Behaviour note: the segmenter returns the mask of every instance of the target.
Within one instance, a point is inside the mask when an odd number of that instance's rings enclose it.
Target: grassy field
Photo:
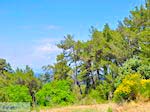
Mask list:
[[[150,102],[142,103],[138,103],[133,102],[129,103],[126,103],[122,105],[118,105],[114,103],[100,104],[92,105],[88,105],[72,106],[63,107],[59,108],[45,109],[40,110],[40,112],[150,112]]]

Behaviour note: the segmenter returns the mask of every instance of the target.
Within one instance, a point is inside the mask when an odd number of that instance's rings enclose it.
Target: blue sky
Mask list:
[[[129,15],[129,11],[135,7],[141,5],[145,0],[0,0],[0,47],[1,51],[0,54],[0,58],[5,58],[14,68],[19,67],[23,68],[26,64],[30,66],[36,71],[40,71],[40,68],[44,65],[51,64],[55,62],[55,56],[61,51],[54,45],[57,43],[67,34],[71,34],[74,35],[75,39],[85,40],[89,39],[89,30],[90,26],[93,26],[101,30],[102,30],[105,23],[109,23],[110,27],[114,29],[117,25],[118,21]]]

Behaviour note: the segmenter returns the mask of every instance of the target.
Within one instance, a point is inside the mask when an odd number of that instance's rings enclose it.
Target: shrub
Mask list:
[[[115,91],[114,94],[114,100],[117,102],[121,102],[126,100],[129,101],[135,99],[136,99],[138,93],[140,88],[141,75],[137,74],[129,74],[131,75],[126,75],[122,82]]]
[[[142,96],[146,98],[150,99],[150,79],[146,79],[148,80],[144,79],[142,80],[141,81],[141,86],[142,84],[141,90],[142,91],[140,91]]]
[[[32,99],[29,93],[29,89],[25,86],[15,85],[12,85],[5,87],[0,91],[3,91],[3,98],[5,98],[4,102],[5,101],[10,102],[31,102],[32,100]]]
[[[74,95],[75,93],[75,97],[76,101],[75,99],[76,103],[82,99],[83,98],[83,94],[80,93],[80,88],[76,85],[71,88],[73,88],[72,92],[73,92]],[[81,89],[83,93],[83,85],[81,85]]]
[[[91,97],[96,99],[99,100],[104,100],[102,101],[107,100],[108,100],[109,92],[112,91],[111,83],[110,85],[108,82],[104,81],[102,82],[100,82],[102,83],[98,85],[96,89],[97,90],[92,90],[90,94]]]
[[[78,102],[81,104],[90,104],[103,103],[107,101],[110,93],[112,90],[113,89],[112,84],[111,84],[106,81],[100,81],[102,82],[98,85],[97,85],[96,89],[91,89],[88,95],[82,96],[85,97]]]
[[[38,104],[44,106],[60,105],[66,105],[72,103],[74,100],[74,95],[73,95],[71,90],[71,86],[67,81],[61,80],[63,81],[54,81],[50,83],[44,85],[42,89],[39,91],[38,91],[36,95],[37,101]]]
[[[130,60],[124,61],[126,62],[122,65],[124,66],[119,67],[119,75],[121,75],[121,78],[124,78],[125,75],[137,73],[141,74],[141,76],[145,79],[149,79],[150,77],[150,66],[149,59],[146,59],[140,58],[137,56],[133,56],[133,58],[128,59]]]
[[[91,90],[91,91],[87,97],[87,98],[91,100],[92,103],[100,103],[106,101],[104,99],[101,95],[101,94],[99,90]]]

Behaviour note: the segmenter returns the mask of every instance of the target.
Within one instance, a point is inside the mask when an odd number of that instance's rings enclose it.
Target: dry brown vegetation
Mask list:
[[[136,102],[133,102],[129,103],[125,103],[122,105],[118,105],[114,103],[103,104],[89,105],[72,106],[58,108],[46,109],[41,110],[40,112],[150,112],[150,102],[140,103],[141,102],[135,103]]]

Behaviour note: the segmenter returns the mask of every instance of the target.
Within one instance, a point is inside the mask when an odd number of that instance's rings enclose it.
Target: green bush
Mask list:
[[[142,91],[140,91],[142,96],[146,98],[150,99],[150,79],[146,79],[148,80],[144,79],[142,80],[141,81],[141,86],[142,84],[141,90]]]
[[[130,60],[124,61],[126,62],[122,65],[124,66],[119,67],[119,76],[120,74],[122,79],[123,77],[124,79],[125,75],[137,73],[141,74],[142,78],[147,79],[149,79],[150,77],[150,66],[149,59],[145,58],[147,59],[140,58],[137,56],[133,56],[135,57],[128,59]]]
[[[14,102],[31,102],[32,100],[32,99],[29,93],[29,89],[25,86],[15,85],[11,85],[6,87],[5,86],[2,90],[1,88],[1,92],[0,92],[2,95],[0,98],[1,101]]]
[[[89,97],[90,97],[97,100],[97,101],[102,99],[98,90],[91,90],[90,94],[89,92]]]
[[[95,100],[99,102],[100,101],[104,101],[108,99],[108,95],[111,90],[111,88],[109,84],[108,85],[106,81],[104,81],[103,84],[101,84],[97,86],[96,90],[91,90],[90,94],[89,92],[89,97],[94,98],[92,99],[97,99]]]
[[[111,84],[110,84],[106,81],[101,81],[101,84],[97,85],[96,89],[91,89],[88,95],[83,94],[84,99],[83,97],[79,102],[79,104],[90,104],[103,103],[107,101],[108,100],[109,92],[112,91],[112,87]]]
[[[63,80],[61,81],[54,81],[50,83],[45,84],[41,90],[37,92],[36,96],[37,100],[37,103],[40,105],[45,106],[60,105],[66,105],[74,102],[74,98],[75,99],[73,94],[71,90],[71,86],[67,81]]]
[[[100,103],[105,101],[101,95],[100,91],[96,89],[97,90],[91,90],[91,91],[87,97],[87,98],[89,102],[90,105],[90,102],[93,103]]]
[[[80,93],[80,88],[76,85],[75,85],[71,88],[73,88],[72,92],[73,92],[74,95],[75,93],[75,100],[76,98],[75,102],[76,100],[75,104],[76,103],[82,99],[83,98],[83,94]],[[83,88],[84,88],[82,84],[81,87],[82,92],[83,92]]]
[[[140,89],[140,85],[141,85],[140,83],[141,79],[141,75],[137,74],[129,74],[131,75],[126,75],[122,82],[115,91],[114,94],[114,100],[117,102],[121,102],[126,100],[128,101],[136,99],[137,96]]]
[[[108,98],[109,96],[109,94],[113,89],[112,83],[110,83],[106,81],[102,81],[100,85],[95,89],[98,90],[99,94],[99,97],[101,97],[101,99],[106,100],[110,99]]]

